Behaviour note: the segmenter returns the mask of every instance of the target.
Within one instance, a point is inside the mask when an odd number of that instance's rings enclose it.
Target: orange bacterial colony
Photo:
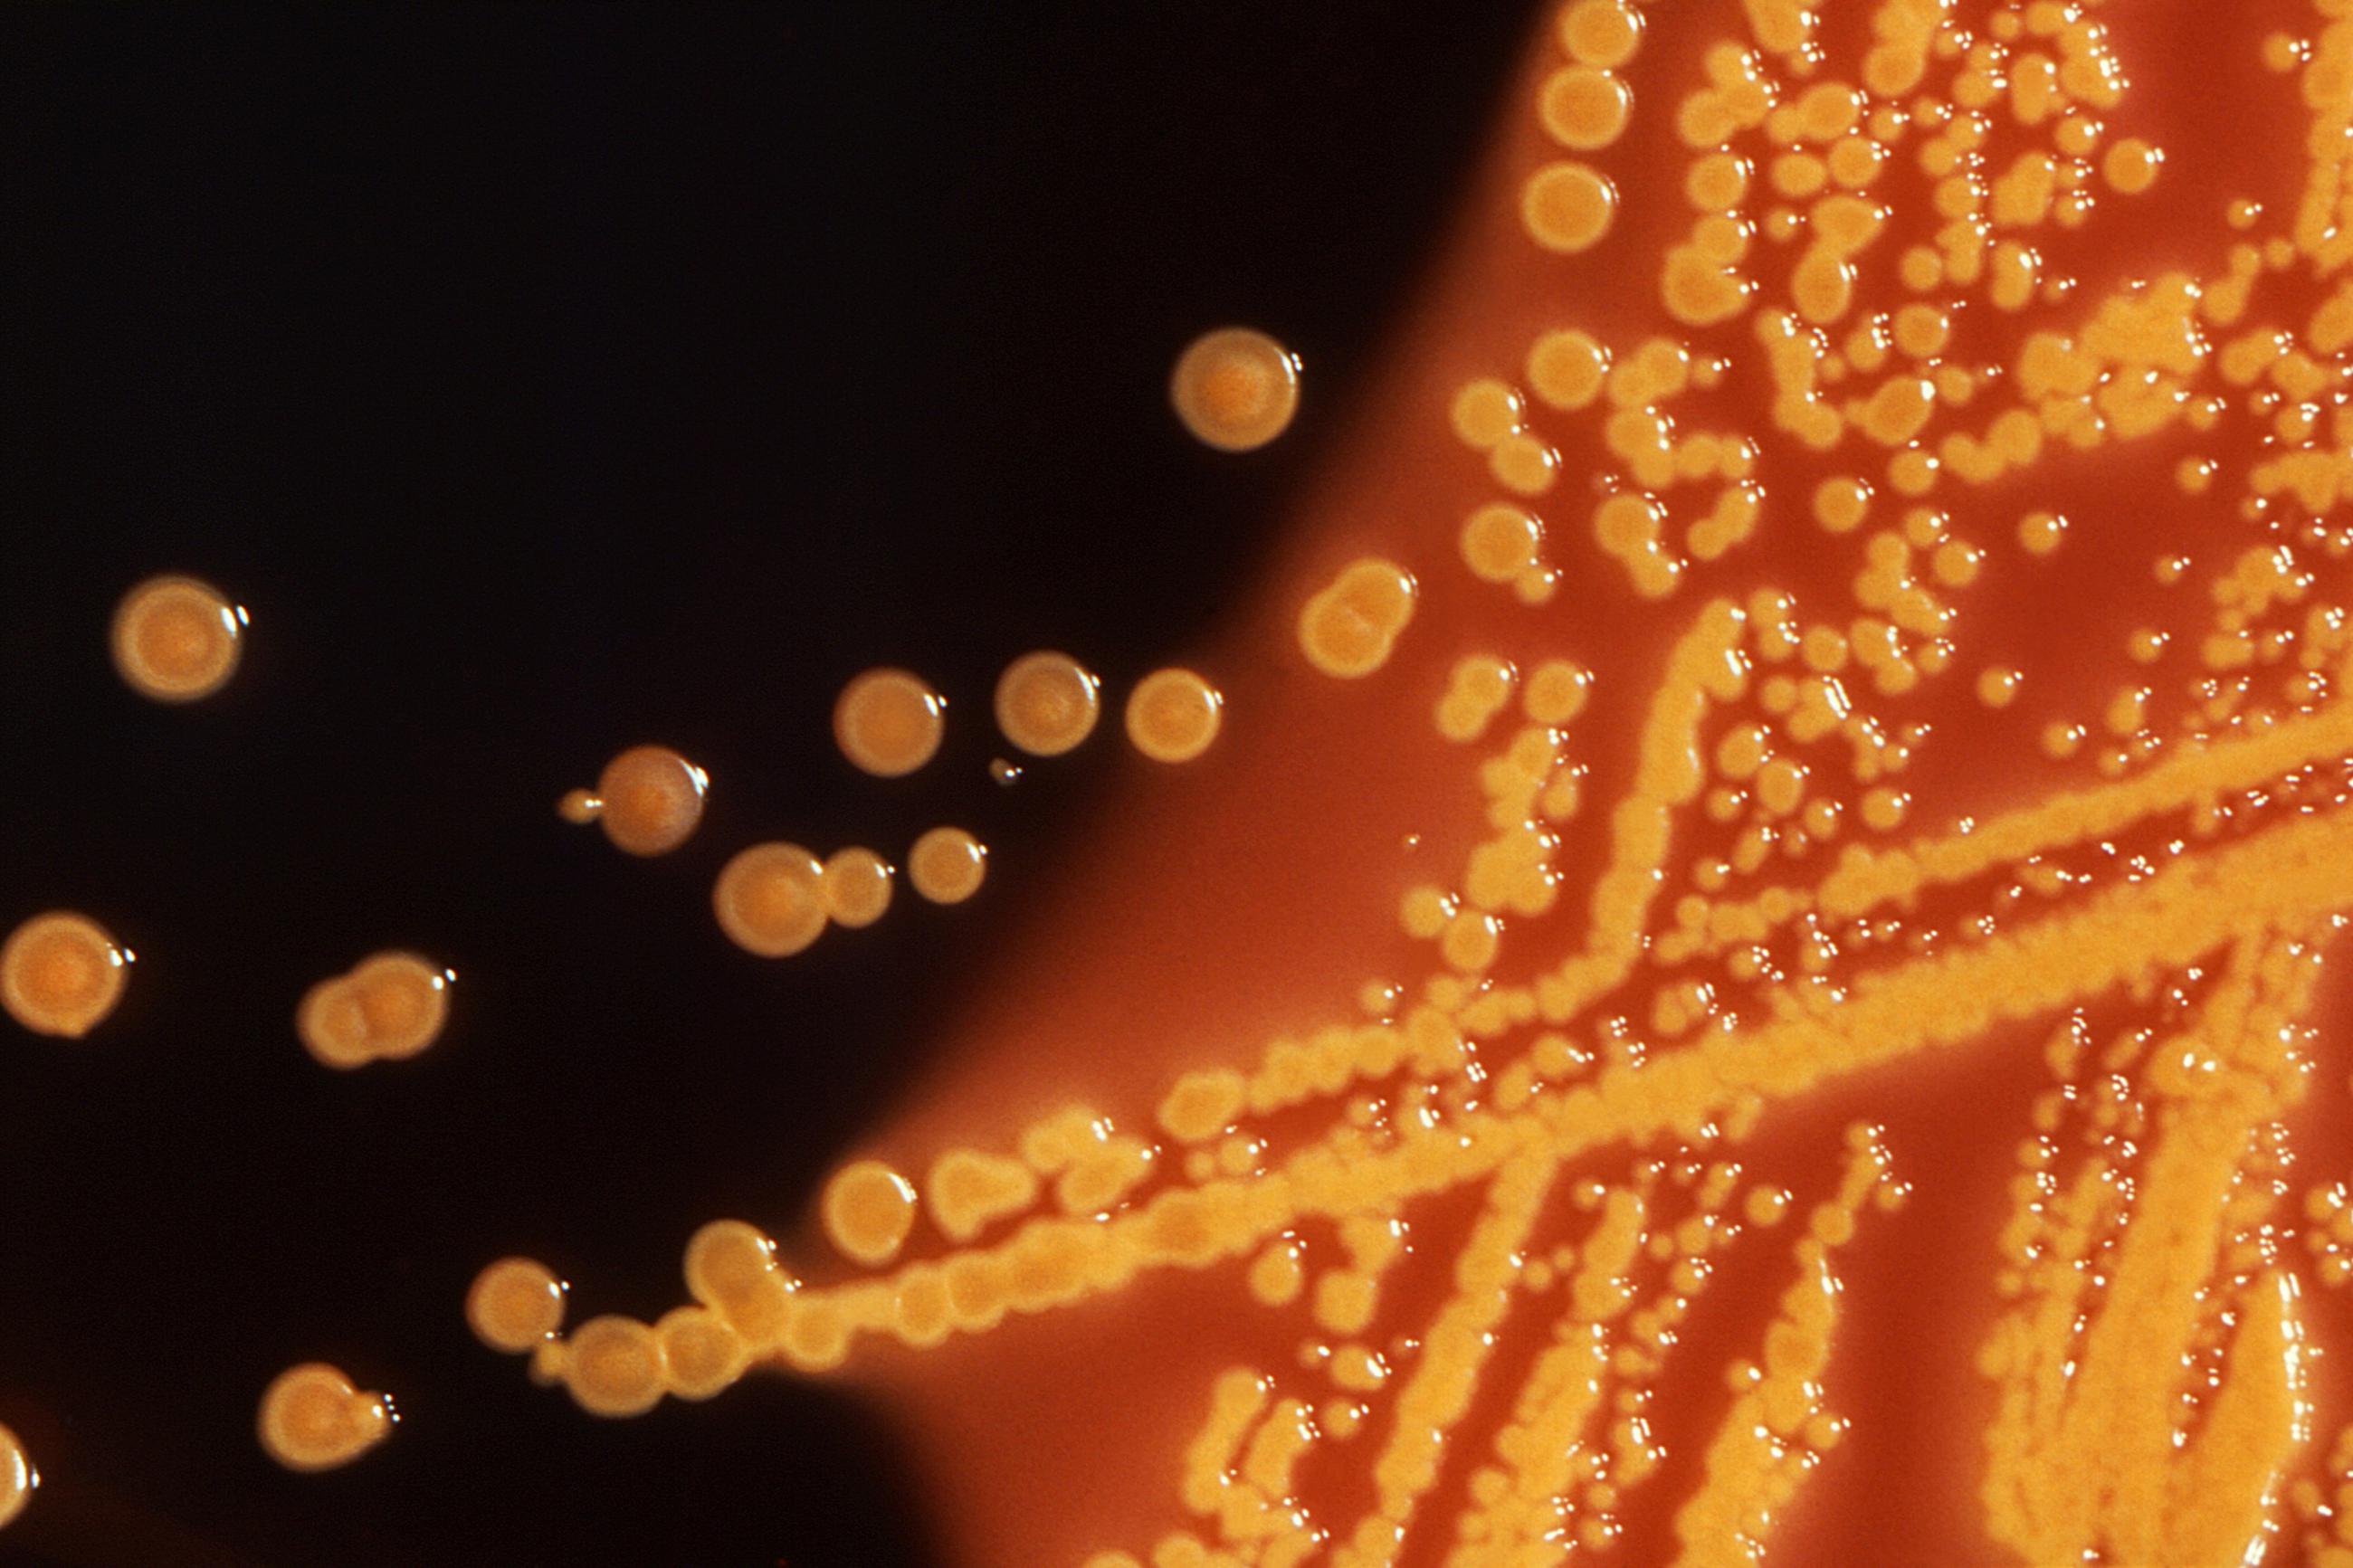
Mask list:
[[[505,1353],[526,1353],[551,1338],[560,1330],[565,1313],[566,1285],[543,1265],[528,1258],[510,1258],[490,1264],[477,1276],[466,1300],[466,1315],[470,1326],[483,1343]]]
[[[1016,659],[1001,675],[995,692],[995,712],[1000,731],[1011,744],[1034,756],[1056,756],[1074,749],[1091,734],[1100,716],[1099,679],[1068,655],[1042,650]]]
[[[258,1417],[258,1433],[264,1450],[289,1469],[310,1471],[332,1468],[352,1462],[385,1439],[397,1418],[389,1401],[381,1395],[356,1390],[347,1376],[331,1365],[315,1363],[294,1366],[272,1381],[262,1396]]]
[[[713,889],[713,907],[719,923],[729,938],[748,952],[765,957],[784,957],[804,950],[821,935],[829,918],[823,865],[812,851],[789,843],[765,843],[740,851],[724,866]]]
[[[354,1068],[373,1061],[404,1059],[422,1052],[438,1038],[446,1022],[452,973],[408,952],[384,952],[369,957],[348,973],[319,983],[305,994],[296,1011],[296,1032],[306,1048],[322,1064],[341,1069]]]
[[[161,702],[187,702],[211,695],[232,677],[242,656],[247,613],[208,584],[192,577],[166,574],[134,585],[119,605],[112,625],[111,651],[118,671],[132,689]]]
[[[960,903],[978,891],[986,874],[987,848],[973,835],[960,827],[942,826],[926,831],[909,850],[908,879],[918,894],[928,901],[942,904]]]
[[[1294,417],[1299,397],[1299,363],[1296,356],[1267,334],[1252,329],[1231,327],[1208,332],[1190,344],[1178,359],[1170,381],[1171,404],[1187,429],[1204,444],[1225,451],[1245,451],[1264,446],[1283,433]]]
[[[849,1381],[903,1414],[958,1561],[1162,1568],[1614,1563],[2353,1563],[2353,1399],[2331,1356],[2353,1339],[2353,1110],[2324,962],[2353,906],[2353,7],[2339,0],[2179,4],[1572,0],[1547,9],[1451,242],[1258,588],[1234,606],[1208,681],[1170,668],[1133,689],[1124,725],[1155,772],[966,1010],[931,1078],[845,1159],[786,1246],[732,1218],[686,1244],[684,1317],[531,1331],[535,1368],[599,1414],[709,1394],[743,1368]],[[1240,450],[1279,431],[1297,394],[1290,356],[1258,335],[1213,332],[1183,357],[1171,395],[1196,436]],[[1007,739],[1051,755],[1095,721],[1071,664],[1023,661],[997,690]],[[836,733],[870,772],[919,767],[938,743],[930,689],[905,676],[870,724],[847,692]],[[949,900],[979,878],[977,847],[940,829],[907,857],[917,893]],[[834,874],[801,855],[789,904],[815,930]]]
[[[856,676],[840,692],[834,712],[834,733],[842,755],[861,771],[879,777],[899,777],[920,770],[936,754],[944,736],[945,700],[918,676],[899,668],[879,668]]]
[[[132,954],[119,947],[102,928],[83,915],[55,910],[26,920],[0,945],[0,1003],[24,1028],[44,1035],[79,1038],[104,1019],[119,1003]]]
[[[20,1514],[38,1486],[38,1475],[20,1440],[5,1426],[0,1426],[0,1527],[5,1527]]]
[[[632,856],[653,857],[670,853],[683,845],[700,825],[709,782],[704,771],[668,747],[640,744],[619,753],[605,765],[595,791],[574,789],[562,797],[556,808],[565,820],[581,826],[596,822],[613,845]]]

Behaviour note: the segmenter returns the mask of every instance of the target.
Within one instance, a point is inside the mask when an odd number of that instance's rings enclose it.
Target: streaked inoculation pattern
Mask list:
[[[2345,1061],[2327,1037],[2323,965],[2353,898],[2353,3],[2130,5],[2085,0],[1576,1],[1552,7],[1452,261],[1393,426],[1430,450],[1451,510],[1326,527],[1250,633],[1252,736],[1183,774],[1185,787],[1282,748],[1281,715],[1381,691],[1382,762],[1316,780],[1315,810],[1344,814],[1393,788],[1438,802],[1381,905],[1385,941],[1311,1026],[1245,1043],[1204,1037],[1142,1105],[1030,1105],[1018,1134],[849,1159],[821,1193],[807,1281],[750,1223],[712,1221],[685,1248],[686,1306],[655,1324],[597,1317],[564,1337],[553,1280],[524,1274],[487,1337],[605,1415],[712,1394],[749,1367],[968,1386],[1032,1319],[1058,1323],[1057,1366],[1143,1313],[1223,1366],[1176,1405],[1113,1384],[1095,1404],[1101,1472],[1039,1476],[1015,1508],[1076,1528],[1083,1568],[1845,1562],[1878,1493],[1950,1496],[1891,1562],[2353,1565],[2353,1415],[2316,1369],[2353,1328]],[[1094,688],[1050,659],[999,689],[1006,736],[1032,754],[1074,746],[1094,721]],[[1219,721],[1218,689],[1177,669],[1138,686],[1124,721],[1148,758],[1202,759]],[[768,924],[787,941],[888,899],[888,868],[795,856]],[[916,682],[892,716],[845,707],[842,748],[872,773],[908,772],[936,747],[934,701]],[[1176,406],[1205,440],[1251,445],[1257,381],[1180,367]],[[907,856],[909,884],[934,902],[969,896],[984,867],[976,841],[942,828]],[[1970,1391],[1901,1415],[1876,1381],[1928,1363]],[[1914,1290],[1874,1259],[1905,1245],[1953,1272]],[[1317,877],[1308,855],[1270,840],[1268,879]],[[1182,990],[1131,997],[1133,1014],[1186,1015]],[[1221,914],[1250,920],[1247,887],[1218,889]]]

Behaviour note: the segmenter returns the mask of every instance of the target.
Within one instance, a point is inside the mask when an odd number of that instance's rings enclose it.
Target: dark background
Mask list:
[[[0,1021],[0,1409],[46,1473],[0,1561],[56,1563],[927,1563],[937,1552],[881,1422],[828,1392],[758,1375],[713,1403],[606,1425],[470,1341],[458,1309],[473,1270],[508,1250],[544,1257],[575,1281],[574,1317],[674,1305],[683,1238],[722,1214],[786,1230],[835,1153],[923,1061],[921,1043],[1072,832],[1103,804],[1117,748],[1098,744],[1004,791],[986,781],[987,688],[1007,658],[1041,644],[1074,650],[1119,687],[1196,637],[1255,559],[1425,259],[1529,13],[1514,0],[1242,0],[1222,5],[0,7],[0,927],[56,905],[89,911],[139,953],[122,1008],[83,1043],[42,1040]],[[765,965],[718,938],[706,890],[723,857],[758,837],[885,847],[953,816],[996,847],[985,897],[955,912],[916,907]],[[451,1028],[423,1058],[337,1076],[301,1053],[290,1020],[304,987],[381,946],[416,947],[459,971]],[[133,696],[106,661],[107,615],[132,581],[166,569],[212,579],[253,614],[244,668],[215,700],[174,710]],[[1240,460],[1194,447],[1165,409],[1166,368],[1191,334],[1231,319],[1269,326],[1305,357],[1307,399],[1288,439]],[[646,739],[677,744],[714,775],[702,832],[666,861],[631,862],[550,809],[616,749]],[[297,1478],[267,1462],[250,1432],[258,1392],[283,1366],[315,1356],[395,1396],[405,1419],[388,1444],[343,1472]],[[888,786],[853,773],[826,744],[826,711],[842,678],[886,659],[931,673],[955,704],[944,762]]]

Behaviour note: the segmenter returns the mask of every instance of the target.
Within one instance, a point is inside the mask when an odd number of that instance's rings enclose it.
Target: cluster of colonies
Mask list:
[[[495,1349],[568,1358],[574,1388],[590,1407],[622,1415],[667,1391],[687,1396],[715,1392],[742,1371],[741,1345],[712,1314],[676,1313],[641,1338],[615,1319],[588,1323],[560,1345],[565,1286],[536,1262],[508,1258],[484,1271],[466,1303],[470,1323]],[[724,934],[748,952],[775,958],[804,950],[830,924],[860,928],[880,920],[891,902],[897,868],[871,848],[848,847],[823,859],[794,844],[764,842],[732,857],[713,885],[714,913]],[[455,973],[408,952],[385,951],[311,988],[295,1011],[296,1035],[315,1060],[340,1070],[417,1056],[443,1032]],[[133,689],[160,702],[186,703],[219,691],[238,668],[250,616],[206,582],[169,574],[140,582],[119,604],[109,638],[115,668]],[[0,1004],[25,1029],[79,1039],[116,1008],[133,954],[86,915],[53,910],[26,919],[0,946]],[[1298,400],[1298,358],[1261,333],[1232,327],[1204,335],[1181,355],[1171,383],[1172,403],[1186,426],[1208,445],[1234,452],[1266,445],[1291,423]],[[598,825],[617,848],[644,858],[681,847],[699,826],[710,782],[704,771],[667,747],[642,744],[614,756],[593,788],[570,791],[557,805],[565,821]],[[264,1449],[291,1469],[340,1467],[383,1441],[397,1418],[388,1397],[357,1390],[339,1369],[315,1362],[289,1369],[264,1392],[256,1428]],[[945,699],[910,671],[878,668],[850,680],[837,701],[833,731],[843,756],[870,775],[891,779],[916,772],[934,757],[944,735]],[[1101,716],[1101,680],[1068,655],[1040,650],[1006,668],[994,694],[998,729],[1013,746],[1033,757],[1061,756],[1087,740]],[[1125,732],[1139,753],[1162,763],[1190,763],[1209,749],[1222,723],[1222,695],[1197,672],[1170,667],[1145,677],[1125,707]],[[986,875],[987,848],[963,828],[941,826],[920,836],[906,855],[910,883],[929,902],[955,905],[974,896]],[[0,1527],[21,1511],[38,1479],[16,1436],[0,1426]],[[669,1372],[641,1404],[628,1379],[649,1354]],[[1000,760],[991,771],[1006,782],[1018,770]]]
[[[297,1011],[296,1030],[305,1047],[323,1065],[346,1071],[374,1061],[404,1059],[423,1051],[438,1037],[447,1017],[448,988],[455,974],[407,952],[386,952],[373,955],[344,974],[318,983],[303,998]]]
[[[741,1376],[763,1334],[779,1324],[786,1278],[775,1268],[771,1243],[748,1227],[722,1223],[699,1235],[689,1252],[689,1277],[703,1280],[698,1300],[649,1325],[619,1316],[597,1317],[562,1335],[566,1286],[543,1265],[527,1258],[502,1258],[481,1272],[468,1299],[468,1321],[486,1345],[531,1357],[535,1377],[563,1382],[585,1408],[606,1415],[637,1415],[668,1395],[708,1398]],[[712,888],[716,921],[730,939],[753,954],[776,958],[805,951],[831,925],[863,928],[882,917],[891,903],[897,868],[872,849],[852,845],[822,858],[799,844],[765,841],[735,853]],[[843,757],[878,779],[904,777],[935,758],[945,737],[947,700],[917,674],[886,666],[853,677],[836,700],[832,731]],[[567,819],[599,822],[622,848],[654,854],[682,844],[699,820],[706,781],[701,771],[664,748],[640,746],[609,764],[596,790],[565,796]],[[1084,743],[1102,718],[1101,679],[1067,654],[1044,649],[1017,658],[1000,674],[992,701],[998,731],[1011,746],[1032,758],[1060,757]],[[1129,742],[1147,759],[1187,763],[1208,752],[1222,723],[1222,696],[1197,672],[1171,667],[1146,675],[1131,692],[1124,717]],[[902,1177],[872,1161],[849,1165],[829,1184],[823,1207],[827,1228],[847,1256],[870,1264],[888,1261],[913,1227],[914,1193]],[[986,873],[987,848],[963,828],[941,826],[922,834],[906,855],[908,881],[928,902],[958,904],[978,891]],[[1250,351],[1257,335],[1229,331],[1202,340],[1178,367],[1176,394],[1179,413],[1195,427],[1218,414],[1193,408],[1192,379],[1207,377],[1211,401],[1231,405],[1251,389],[1220,356]],[[969,1235],[1004,1203],[986,1190],[1001,1172],[950,1167],[946,1183],[972,1211],[957,1224]],[[1286,388],[1282,416],[1254,442],[1229,436],[1210,444],[1237,449],[1270,439],[1289,417],[1292,360],[1277,353]]]
[[[826,1184],[818,1215],[853,1278],[804,1285],[752,1226],[716,1221],[689,1245],[682,1323],[729,1348],[673,1367],[680,1331],[604,1319],[532,1352],[590,1410],[635,1409],[760,1362],[820,1373],[879,1340],[920,1349],[1186,1273],[1303,1321],[1295,1363],[1243,1361],[1204,1388],[1165,1521],[1105,1521],[1151,1544],[1092,1556],[1088,1568],[1544,1564],[1605,1551],[1696,1565],[1753,1563],[1850,1426],[1832,1399],[1845,1255],[1864,1211],[1902,1205],[1887,1134],[1854,1122],[1835,1159],[1767,1137],[1773,1112],[2054,1019],[2030,1129],[1969,1115],[1996,1150],[2019,1139],[1975,1368],[1993,1395],[1978,1446],[1974,1533],[1925,1548],[1936,1561],[2250,1562],[2298,1521],[2315,1560],[2344,1562],[2351,1427],[2315,1448],[2314,1292],[2353,1275],[2353,1221],[2341,1185],[2282,1206],[2316,1062],[2310,1015],[2321,951],[2353,910],[2352,529],[2332,521],[2353,471],[2353,17],[2324,0],[2304,31],[2144,18],[2151,50],[2193,37],[2291,79],[2295,141],[2195,181],[2166,153],[2158,121],[2196,106],[2128,103],[2127,49],[2091,3],[1878,0],[1832,19],[1798,0],[1672,8],[1577,0],[1558,10],[1515,160],[1511,231],[1539,286],[1495,309],[1521,337],[1438,401],[1469,471],[1460,510],[1348,562],[1298,601],[1294,642],[1305,668],[1351,681],[1391,671],[1423,745],[1459,749],[1471,808],[1424,835],[1453,866],[1398,889],[1398,929],[1428,955],[1409,979],[1366,978],[1357,1016],[1176,1077],[1149,1123],[1079,1106],[1044,1115],[1008,1149],[948,1148],[917,1175],[860,1158]],[[1714,1277],[1737,1267],[1767,1279],[1753,1345],[1708,1375],[1678,1331]],[[2136,277],[2116,241],[2158,200],[2211,258]],[[1242,409],[1282,375],[1240,359],[1202,405]],[[1881,1431],[1854,1463],[1901,1475],[1905,1434]],[[1431,625],[1447,659],[1430,681],[1408,634]],[[1802,1211],[1786,1247],[1732,1246]],[[1676,1495],[1642,1490],[1682,1455]],[[1635,66],[1662,49],[1655,101]]]
[[[872,848],[851,845],[823,858],[797,843],[773,841],[753,845],[732,857],[713,882],[712,902],[719,927],[736,945],[763,957],[784,957],[805,951],[831,925],[860,929],[880,921],[891,904],[899,868]],[[645,745],[626,750],[607,764],[595,789],[570,791],[559,804],[559,814],[575,824],[596,823],[617,847],[640,857],[667,853],[686,842],[701,821],[709,781],[704,771],[666,747]],[[842,757],[869,776],[892,780],[916,773],[934,760],[946,736],[947,700],[922,677],[902,668],[882,666],[853,677],[839,694],[831,724]],[[994,693],[995,718],[1005,741],[1028,756],[1050,759],[1073,751],[1090,737],[1102,716],[1101,680],[1067,654],[1042,649],[1015,659],[1001,674]],[[1189,669],[1169,668],[1146,675],[1132,691],[1124,713],[1125,732],[1139,753],[1166,764],[1191,762],[1208,751],[1222,725],[1223,698],[1205,679]],[[921,835],[905,854],[907,879],[920,897],[934,904],[959,904],[979,891],[987,871],[987,847],[961,826],[941,826]],[[991,771],[1001,781],[1018,777],[1018,769],[1000,759]]]

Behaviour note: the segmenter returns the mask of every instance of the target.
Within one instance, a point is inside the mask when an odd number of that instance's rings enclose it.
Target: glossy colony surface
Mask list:
[[[596,823],[613,845],[629,855],[647,858],[668,854],[688,841],[701,822],[709,779],[702,769],[669,747],[643,743],[617,754],[603,767],[596,789],[569,791],[558,801],[558,814],[577,826]]]
[[[25,920],[0,945],[0,1002],[19,1025],[37,1034],[79,1038],[100,1022],[116,1007],[124,987],[132,956],[89,917],[68,911],[51,911]]]
[[[723,1218],[686,1244],[684,1318],[599,1318],[535,1345],[534,1367],[600,1415],[707,1394],[754,1366],[866,1385],[906,1419],[964,1561],[1180,1568],[1546,1563],[2353,1562],[2353,1411],[2337,1363],[2353,1332],[2348,1081],[2325,965],[2353,902],[2353,25],[2345,4],[1572,3],[1549,8],[1445,260],[1264,581],[1204,660],[1229,701],[1214,760],[1154,779],[953,1031],[947,1060],[839,1170],[798,1242]],[[1264,359],[1177,371],[1178,414],[1213,445],[1250,446]],[[871,773],[921,766],[936,714],[918,680],[870,724],[846,693],[836,732]],[[1139,747],[1173,760],[1219,715],[1172,683],[1126,712]],[[934,900],[968,863],[926,837],[908,874]]]
[[[272,1381],[261,1397],[256,1424],[259,1439],[268,1455],[290,1469],[308,1471],[332,1468],[350,1463],[384,1440],[396,1419],[390,1402],[380,1394],[356,1390],[345,1373],[327,1363],[311,1363],[292,1367]]]
[[[111,648],[118,672],[133,689],[158,701],[186,703],[213,694],[230,679],[241,659],[248,613],[202,580],[177,574],[163,574],[142,581],[127,593],[117,608],[111,629]]]

